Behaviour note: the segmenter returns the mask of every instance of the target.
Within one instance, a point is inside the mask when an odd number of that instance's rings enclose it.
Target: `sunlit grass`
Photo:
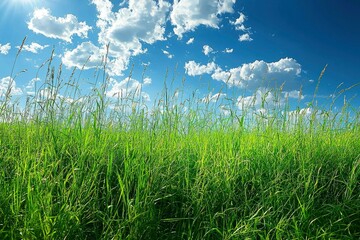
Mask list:
[[[360,238],[360,113],[346,104],[338,114],[318,108],[314,104],[308,109],[290,111],[285,104],[280,104],[266,113],[253,110],[251,106],[241,111],[236,111],[230,106],[227,114],[221,114],[216,108],[217,104],[203,103],[194,97],[177,102],[174,94],[164,89],[162,96],[153,107],[148,107],[133,94],[112,103],[105,95],[107,78],[99,73],[98,78],[104,82],[86,97],[78,94],[78,80],[71,76],[67,82],[61,80],[61,67],[54,69],[50,59],[44,67],[48,67],[45,81],[22,107],[10,94],[11,89],[1,98],[0,107],[0,239],[356,239]]]

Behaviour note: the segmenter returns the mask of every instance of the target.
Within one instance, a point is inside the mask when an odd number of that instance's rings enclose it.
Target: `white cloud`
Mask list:
[[[247,17],[242,13],[240,13],[240,15],[236,20],[235,22],[231,21],[229,22],[233,25],[234,25],[236,30],[241,31],[246,31],[249,29],[245,27],[244,23],[247,19]]]
[[[152,79],[148,77],[147,77],[143,79],[143,83],[144,85],[148,85],[152,83]]]
[[[23,48],[21,48],[25,51],[27,51],[37,54],[38,52],[38,50],[42,50],[48,47],[49,47],[49,45],[45,45],[43,46],[35,42],[33,42],[29,45],[23,45]],[[17,46],[17,48],[20,48],[20,46]]]
[[[59,18],[52,16],[50,10],[45,8],[41,8],[34,11],[30,20],[28,23],[28,28],[36,33],[39,33],[45,36],[50,38],[61,39],[67,42],[72,42],[72,36],[76,35],[82,38],[87,38],[87,32],[93,28],[88,26],[85,22],[78,22],[77,17],[71,14],[68,14],[64,17],[59,17]]]
[[[295,83],[301,73],[301,66],[295,59],[289,58],[283,58],[276,62],[266,63],[268,62],[260,61],[256,60],[255,62],[251,63],[244,64],[236,68],[233,68],[227,71],[224,71],[220,68],[216,68],[211,77],[215,80],[222,81],[226,83],[231,86],[236,86],[242,88],[255,89],[259,87],[264,85],[268,85],[268,87],[275,87],[280,85],[285,82],[289,84]]]
[[[218,14],[227,13],[233,13],[233,6],[236,2],[236,0],[219,0],[218,3]]]
[[[240,35],[238,40],[241,42],[246,41],[250,41],[254,40],[250,37],[249,33],[245,33],[245,34]]]
[[[211,74],[217,67],[215,63],[213,62],[211,62],[206,65],[201,65],[197,63],[194,61],[190,61],[186,63],[185,62],[185,67],[186,73],[190,76],[195,76],[205,74]]]
[[[231,48],[227,48],[222,52],[227,53],[232,53],[233,51],[233,49]]]
[[[220,93],[212,94],[212,93],[211,91],[208,95],[201,99],[202,102],[207,103],[213,102],[213,103],[217,102],[220,98],[224,97],[227,95],[224,93]]]
[[[164,54],[170,59],[171,59],[175,56],[174,55],[169,53],[168,51],[164,50],[162,50],[163,54]]]
[[[300,98],[301,100],[304,99],[304,95],[301,94],[300,91],[296,90],[291,90],[293,91],[285,92],[284,91],[285,97],[298,99]]]
[[[194,42],[194,38],[190,38],[186,43],[188,45],[193,43]]]
[[[106,97],[107,96],[111,98],[118,98],[132,100],[134,97],[135,99],[140,97],[145,101],[150,101],[150,97],[148,93],[142,91],[143,86],[151,83],[151,79],[147,78],[144,79],[144,83],[140,83],[140,82],[132,78],[127,78],[119,82],[112,78],[111,77],[109,84],[109,89],[106,93]]]
[[[62,59],[63,64],[68,67],[74,67],[87,69],[99,67],[104,64],[103,63],[103,59],[106,54],[106,49],[101,49],[94,45],[90,42],[83,42],[74,49],[71,51],[66,51],[63,56]]]
[[[35,90],[36,82],[39,82],[40,80],[40,78],[33,78],[33,79],[29,81],[29,82],[25,88],[27,94],[32,95],[34,95],[35,94]]]
[[[109,54],[111,61],[109,62],[110,74],[113,75],[122,75],[122,71],[126,69],[128,65],[130,57],[140,54],[145,53],[147,49],[143,49],[142,43],[152,44],[157,41],[165,40],[165,33],[166,17],[171,5],[169,3],[162,0],[157,1],[149,0],[129,0],[127,6],[119,9],[116,13],[112,11],[113,5],[110,0],[92,0],[92,3],[95,4],[98,14],[97,26],[100,28],[100,32],[98,36],[98,40],[101,45],[105,45],[110,43]]]
[[[9,51],[11,48],[10,43],[8,43],[4,45],[0,44],[0,54],[2,54],[7,55]]]
[[[240,110],[254,108],[261,111],[259,113],[265,114],[264,110],[268,108],[269,106],[273,106],[275,104],[276,100],[274,95],[271,91],[264,88],[260,88],[253,94],[255,95],[245,97],[241,96],[238,97],[236,105],[237,105]]]
[[[225,105],[220,105],[219,107],[220,113],[221,113],[226,116],[230,115],[231,114],[231,110],[230,110],[231,108]]]
[[[253,40],[250,35],[251,34],[250,30],[252,29],[247,27],[244,24],[247,19],[247,18],[244,13],[240,13],[239,17],[234,21],[230,21],[231,24],[235,26],[235,30],[244,32],[244,33],[240,35],[238,40],[241,42],[244,41],[251,41]]]
[[[210,47],[211,46],[205,45],[203,47],[203,52],[206,56],[207,55],[213,51],[214,50]]]
[[[21,95],[23,93],[21,89],[17,87],[16,88],[16,83],[14,79],[9,76],[8,77],[2,78],[0,81],[0,96],[4,96],[7,94],[9,94],[11,96],[17,95]]]
[[[226,13],[233,13],[233,5],[235,2],[235,0],[196,0],[198,1],[190,0],[174,0],[173,9],[170,15],[171,22],[174,27],[174,33],[181,39],[184,33],[190,31],[194,31],[198,26],[202,25],[213,28],[219,28],[219,24],[220,20],[217,16]]]

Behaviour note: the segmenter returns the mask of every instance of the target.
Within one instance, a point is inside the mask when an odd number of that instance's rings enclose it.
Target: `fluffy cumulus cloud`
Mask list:
[[[204,45],[203,48],[203,52],[205,55],[209,55],[212,51],[213,53],[213,50],[210,46],[206,45]]]
[[[72,15],[73,14],[68,14],[64,17],[58,17],[52,16],[50,10],[45,8],[35,9],[30,20],[28,23],[28,28],[34,32],[38,33],[50,38],[61,39],[67,42],[72,42],[72,36],[76,35],[82,38],[87,38],[87,33],[92,28],[84,22],[79,22],[76,16]]]
[[[227,71],[224,71],[220,68],[216,68],[211,77],[215,80],[222,81],[226,83],[231,86],[236,86],[242,88],[255,89],[261,86],[275,87],[279,86],[285,82],[290,85],[296,82],[301,73],[301,66],[295,59],[289,58],[283,58],[276,62],[268,63],[264,61],[256,61],[252,63],[243,64],[243,65],[236,68],[233,68]]]
[[[251,38],[249,33],[245,33],[245,34],[240,35],[238,40],[241,42],[246,41],[250,41],[254,40]]]
[[[111,77],[109,84],[109,88],[107,92],[106,91],[106,96],[110,97],[111,98],[116,98],[127,99],[131,100],[134,98],[141,98],[145,101],[150,101],[150,97],[149,94],[143,91],[143,87],[151,83],[151,79],[149,78],[145,78],[143,82],[144,83],[139,82],[139,81],[132,78],[127,78],[121,81],[118,81],[112,78]]]
[[[29,45],[25,45],[27,44],[23,45],[23,46],[22,50],[30,52],[37,54],[39,50],[42,50],[48,47],[50,45],[44,45],[44,46],[39,44],[35,42],[33,42]],[[18,49],[21,46],[17,46]]]
[[[198,26],[202,25],[213,28],[219,28],[219,21],[220,23],[219,15],[226,13],[233,13],[233,6],[236,0],[178,0],[174,0],[173,9],[170,15],[171,22],[174,27],[174,33],[180,38],[182,38],[183,34],[189,31],[194,31]]]
[[[13,78],[12,79],[9,75],[8,77],[2,78],[0,81],[0,96],[4,96],[8,94],[12,96],[16,95],[20,95],[23,93],[21,89],[17,87],[16,88],[16,83]]]
[[[185,70],[187,75],[192,76],[196,76],[204,74],[211,74],[217,67],[215,63],[213,62],[211,62],[206,65],[199,65],[201,64],[194,62],[196,61],[190,61],[185,63]]]
[[[64,56],[63,54],[62,60],[63,64],[68,67],[73,67],[82,68],[86,69],[99,67],[104,64],[103,58],[105,57],[106,53],[106,48],[101,49],[90,42],[83,42],[74,49],[70,51],[65,51]]]
[[[149,0],[129,0],[126,7],[124,6],[117,11],[113,11],[113,5],[110,0],[92,0],[92,2],[96,7],[98,14],[97,27],[100,28],[100,32],[98,36],[98,41],[102,46],[110,43],[109,54],[110,60],[109,65],[111,69],[110,74],[113,75],[122,75],[122,71],[126,69],[129,62],[130,57],[146,52],[146,49],[143,49],[143,43],[152,44],[157,41],[165,40],[165,32],[166,18],[171,6],[168,2],[161,0],[157,1]]]
[[[2,54],[7,55],[9,51],[11,48],[11,47],[10,43],[9,43],[2,45],[1,43],[0,46],[0,54]]]

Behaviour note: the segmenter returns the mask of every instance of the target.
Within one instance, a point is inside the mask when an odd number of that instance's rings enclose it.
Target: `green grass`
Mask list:
[[[33,96],[19,112],[18,102],[8,94],[2,97],[1,106],[0,142],[0,239],[360,239],[360,113],[356,110],[350,122],[350,107],[346,105],[336,118],[330,111],[321,118],[315,109],[309,117],[299,111],[295,121],[288,117],[287,106],[280,105],[272,113],[272,117],[252,113],[250,107],[247,114],[231,111],[231,115],[221,115],[209,104],[202,104],[195,99],[186,99],[176,106],[166,89],[157,104],[147,111],[141,101],[130,95],[130,103],[119,101],[118,107],[108,110],[109,103],[104,94],[107,78],[100,76],[105,82],[82,101],[67,102],[58,98]],[[79,100],[77,80],[62,81],[61,72],[53,70],[50,60],[44,85],[37,90],[47,88],[58,94],[62,91]],[[182,106],[187,106],[189,111],[182,111]]]

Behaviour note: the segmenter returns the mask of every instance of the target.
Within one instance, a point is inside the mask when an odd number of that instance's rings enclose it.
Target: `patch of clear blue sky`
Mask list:
[[[153,79],[152,85],[148,87],[153,98],[161,90],[167,68],[169,72],[167,79],[171,80],[177,65],[177,74],[176,81],[180,82],[182,77],[186,77],[188,85],[193,89],[200,89],[204,94],[208,91],[208,87],[217,89],[222,85],[218,82],[213,80],[207,75],[200,77],[193,77],[185,76],[184,69],[185,62],[192,60],[204,64],[213,61],[224,69],[234,68],[257,60],[263,60],[267,62],[275,62],[282,58],[289,57],[296,59],[301,65],[303,72],[301,78],[304,84],[305,94],[311,95],[315,87],[317,79],[324,66],[328,63],[328,68],[321,82],[319,94],[324,95],[330,95],[340,83],[344,82],[344,89],[360,81],[359,61],[360,51],[360,1],[354,0],[341,1],[333,0],[301,1],[267,0],[245,0],[236,2],[234,8],[235,14],[223,14],[220,29],[213,29],[202,26],[193,31],[184,34],[183,39],[179,40],[176,36],[168,37],[168,40],[156,42],[152,45],[143,44],[148,49],[147,53],[131,58],[129,69],[134,63],[134,77],[140,80],[142,72],[142,63],[151,63],[145,74]],[[48,58],[53,45],[57,54],[61,54],[67,49],[73,49],[83,41],[91,41],[97,45],[96,8],[88,1],[53,0],[49,1],[32,1],[33,5],[20,5],[20,1],[6,0],[0,5],[0,44],[11,43],[12,49],[8,55],[0,55],[0,78],[8,76],[17,50],[15,46],[19,45],[24,36],[28,36],[28,43],[35,42],[50,46],[38,54],[28,53],[23,53],[16,66],[16,72],[26,68],[28,72],[18,77],[18,86],[25,86],[29,80],[36,75],[36,67]],[[72,43],[67,43],[61,40],[47,38],[42,35],[31,32],[28,28],[26,23],[30,18],[34,7],[45,7],[51,9],[52,16],[61,17],[69,13],[74,14],[80,21],[84,21],[93,28],[88,34],[89,39],[84,39],[74,36]],[[244,25],[251,28],[253,42],[238,42],[239,32],[235,31],[229,20],[235,21],[241,11],[248,17]],[[211,46],[216,53],[206,56],[201,52],[204,44]],[[162,53],[162,49],[170,52],[175,58],[169,59]],[[172,33],[173,28],[168,21],[166,29],[167,35]],[[234,52],[230,54],[221,53],[226,48],[233,48]],[[194,43],[186,46],[186,40],[195,37]],[[353,96],[359,91],[359,86],[348,93]],[[130,71],[124,71],[126,77]],[[116,77],[119,81],[125,77]],[[316,81],[310,84],[310,78]],[[113,0],[114,4],[121,2]],[[94,70],[89,70],[91,76]]]

